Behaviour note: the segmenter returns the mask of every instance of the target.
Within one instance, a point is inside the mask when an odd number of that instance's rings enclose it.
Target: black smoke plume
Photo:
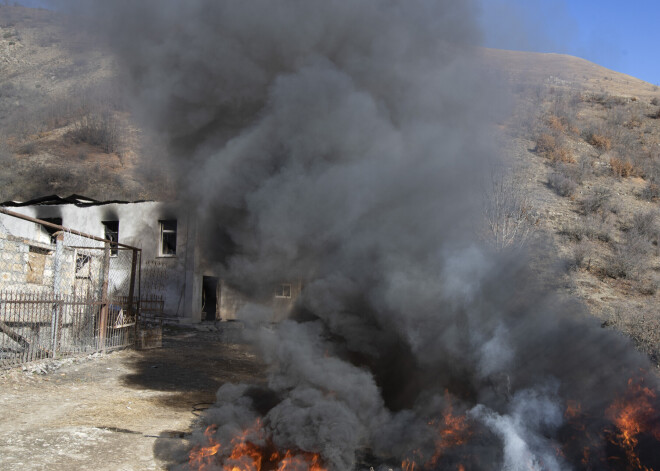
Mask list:
[[[332,471],[345,471],[368,464],[399,469],[405,460],[417,459],[419,469],[466,469],[557,470],[580,467],[570,453],[561,452],[572,431],[563,413],[570,401],[577,402],[594,430],[600,429],[608,405],[625,392],[627,377],[648,365],[621,337],[586,319],[577,304],[561,300],[538,285],[520,253],[491,252],[479,239],[483,182],[498,153],[487,138],[502,106],[492,73],[479,65],[479,32],[475,25],[478,4],[470,1],[222,0],[69,1],[70,10],[103,35],[119,58],[138,116],[167,144],[167,164],[177,176],[181,201],[198,216],[208,255],[229,282],[252,294],[287,279],[305,281],[294,318],[272,327],[267,307],[248,304],[240,314],[269,369],[268,384],[260,390],[244,385],[225,385],[218,393],[218,403],[205,415],[216,441],[227,442],[260,418],[271,447],[317,453]],[[438,437],[430,424],[450,407],[476,430],[474,439],[446,451],[436,460]],[[606,454],[606,440],[601,440],[593,456]]]

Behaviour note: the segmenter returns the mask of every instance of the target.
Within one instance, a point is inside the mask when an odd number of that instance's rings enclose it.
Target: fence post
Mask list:
[[[109,302],[108,295],[108,286],[109,270],[111,250],[110,249],[110,243],[106,241],[105,246],[103,264],[103,274],[102,295],[99,328],[99,340],[101,349],[104,354],[106,351],[106,335],[107,327]]]
[[[62,266],[64,251],[63,243],[64,237],[64,233],[60,231],[56,236],[56,246],[53,271],[53,287],[54,301],[52,309],[51,328],[51,349],[53,358],[57,358],[57,351],[59,322],[60,302],[59,296],[62,282]]]
[[[131,319],[134,312],[133,305],[134,292],[136,276],[137,262],[137,250],[134,249],[132,252],[132,258],[130,278],[128,298],[128,314]]]

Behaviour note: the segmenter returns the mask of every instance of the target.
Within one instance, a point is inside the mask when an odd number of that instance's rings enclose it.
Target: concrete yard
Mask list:
[[[165,469],[169,450],[181,450],[198,414],[213,401],[218,387],[225,382],[253,381],[261,377],[261,367],[249,347],[240,343],[240,332],[237,324],[228,323],[208,331],[187,329],[165,330],[162,348],[141,351],[127,350],[106,354],[36,363],[0,372],[0,469],[7,471],[22,470],[85,470],[140,471]]]

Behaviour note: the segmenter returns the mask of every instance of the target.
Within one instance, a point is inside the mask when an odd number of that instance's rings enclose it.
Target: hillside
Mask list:
[[[0,5],[0,162],[4,170],[0,176],[0,199],[27,199],[50,193],[68,194],[79,193],[95,198],[141,199],[168,196],[163,194],[162,175],[147,166],[138,130],[128,114],[116,78],[116,68],[111,55],[107,53],[89,37],[66,24],[66,20],[51,11]]]
[[[515,244],[534,246],[534,241],[544,240],[543,249],[535,252],[538,261],[561,267],[561,279],[551,280],[567,293],[576,294],[602,322],[629,334],[640,348],[658,361],[660,357],[660,315],[658,309],[660,278],[660,92],[659,87],[571,56],[485,49],[482,56],[488,68],[507,81],[516,105],[509,119],[498,127],[498,138],[513,171],[504,177],[498,190],[509,194],[510,207],[496,209],[487,215],[513,222],[506,227],[523,228],[514,235],[497,238],[500,248]],[[111,54],[81,33],[72,33],[65,20],[53,12],[0,5],[0,165],[0,200],[27,199],[46,194],[81,194],[98,199],[158,199],[172,197],[167,179],[154,157],[159,151],[155,142],[149,142],[128,113]]]
[[[535,236],[550,243],[551,251],[544,245],[542,257],[560,266],[564,278],[555,281],[567,292],[579,296],[605,327],[612,326],[631,336],[637,345],[657,362],[660,357],[660,314],[658,310],[658,288],[660,284],[660,209],[660,91],[656,86],[575,57],[556,55],[487,50],[486,59],[506,72],[516,101],[515,111],[503,127],[502,145],[512,163],[514,185],[525,190],[521,199],[528,209],[523,217],[533,222]]]

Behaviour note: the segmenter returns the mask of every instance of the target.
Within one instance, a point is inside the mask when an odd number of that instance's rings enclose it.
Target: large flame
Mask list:
[[[654,439],[660,443],[660,426],[657,422],[657,411],[653,403],[657,404],[657,393],[644,385],[644,378],[628,379],[628,390],[608,406],[603,417],[589,417],[583,410],[581,404],[575,401],[568,401],[564,415],[571,433],[564,437],[565,450],[561,451],[562,456],[577,443],[581,448],[573,448],[571,455],[577,462],[578,458],[584,469],[595,469],[594,466],[611,467],[617,462],[627,470],[654,471],[650,466],[644,464],[640,454],[640,437],[644,436],[647,441]],[[605,453],[604,442],[609,444]],[[594,424],[600,424],[600,428],[594,428]]]
[[[196,446],[189,452],[189,466],[191,470],[200,471],[210,470],[211,465],[223,471],[328,471],[323,467],[321,458],[319,454],[310,452],[287,450],[283,452],[273,451],[273,446],[267,438],[260,420],[257,420],[253,426],[245,430],[231,440],[228,446],[224,446],[214,438],[217,425],[212,425],[207,428],[204,434],[209,444],[203,447]],[[265,444],[259,446],[256,442]]]
[[[660,441],[660,426],[649,423],[650,418],[657,416],[653,404],[656,399],[656,393],[643,384],[643,378],[636,380],[630,378],[628,382],[628,389],[623,397],[617,399],[606,411],[606,416],[617,429],[609,434],[610,441],[625,451],[629,466],[636,470],[653,471],[642,464],[639,457],[637,447],[639,441],[638,436],[643,433],[651,434],[656,440]]]

